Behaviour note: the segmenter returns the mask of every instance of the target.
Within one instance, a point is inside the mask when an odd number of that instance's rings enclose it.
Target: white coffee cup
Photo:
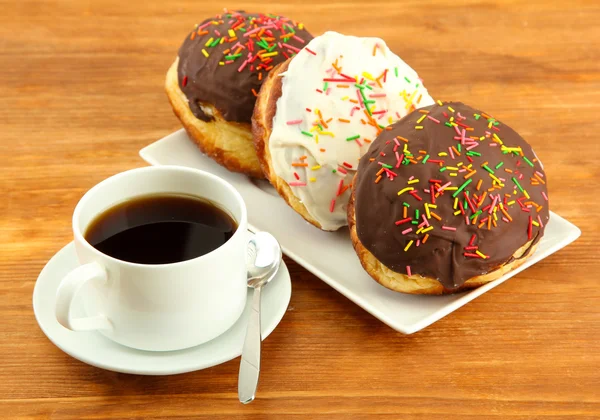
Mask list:
[[[184,349],[204,343],[227,331],[237,320],[245,308],[247,292],[245,261],[247,242],[247,210],[241,195],[227,182],[211,174],[194,169],[172,166],[156,166],[130,170],[108,178],[92,188],[81,198],[74,211],[72,222],[75,245],[80,265],[63,278],[57,291],[56,316],[59,323],[72,331],[96,330],[117,343],[142,350],[161,351]],[[177,193],[197,196],[209,200],[228,212],[238,224],[237,230],[227,242],[212,252],[190,260],[168,264],[152,265],[132,263],[113,258],[95,249],[84,237],[86,229],[97,216],[117,204],[135,197],[157,193]],[[75,304],[82,304],[88,317],[73,318]]]

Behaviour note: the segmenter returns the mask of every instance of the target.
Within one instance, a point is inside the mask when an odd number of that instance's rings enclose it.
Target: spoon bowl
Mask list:
[[[279,244],[275,238],[270,234],[266,232],[257,232],[248,243],[247,261],[246,265],[247,269],[247,276],[248,286],[254,288],[264,285],[273,279],[279,267],[282,257],[282,252]]]

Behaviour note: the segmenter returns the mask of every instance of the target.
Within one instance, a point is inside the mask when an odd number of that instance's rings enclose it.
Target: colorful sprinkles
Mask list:
[[[298,130],[305,140],[319,145],[334,142],[334,147],[350,147],[358,149],[358,153],[352,153],[357,161],[337,161],[337,168],[329,170],[341,178],[335,189],[331,189],[330,213],[334,212],[340,196],[350,188],[352,176],[358,165],[358,160],[367,149],[372,140],[391,124],[420,106],[425,91],[418,78],[410,79],[406,77],[396,68],[383,68],[376,75],[365,70],[353,72],[345,71],[345,60],[343,54],[338,54],[336,58],[326,66],[319,84],[312,89],[319,95],[333,96],[336,103],[336,110],[345,110],[345,114],[335,115],[325,109],[319,109],[317,106],[306,108],[304,113],[286,121],[286,125]],[[405,159],[416,161],[416,157],[405,152],[402,145],[408,140],[400,138],[395,141],[392,152],[393,162],[376,162],[380,167],[374,182],[378,183],[385,179],[393,180],[398,174],[393,171],[400,166]],[[313,49],[305,47],[299,54],[306,54],[303,59],[321,59],[321,47],[317,44]],[[402,79],[404,89],[400,91],[392,91],[390,74],[396,79]],[[375,43],[372,50],[373,56],[390,54],[381,44]],[[369,127],[370,134],[365,136],[357,132],[347,133],[348,127]],[[402,113],[390,109],[390,96],[401,98],[401,102],[399,106],[392,102]],[[318,184],[321,172],[317,171],[310,174]],[[301,187],[296,179],[288,179],[288,185]],[[419,161],[425,163],[431,158],[427,156],[419,156]],[[413,227],[403,229],[406,234],[413,230]],[[402,192],[410,192],[415,188],[409,187]],[[295,160],[291,164],[293,168],[299,162]],[[314,160],[319,161],[319,156],[311,156]],[[344,136],[339,132],[346,129]],[[413,180],[414,184],[420,180]]]
[[[415,137],[428,124],[443,125],[456,142],[445,151],[411,150],[411,144],[407,139],[398,137],[392,142],[388,140],[382,151],[368,164],[380,166],[374,182],[398,182],[397,199],[402,200],[411,195],[418,204],[413,210],[413,217],[408,210],[410,204],[403,201],[403,217],[393,223],[405,238],[402,247],[404,253],[423,245],[432,234],[450,239],[456,234],[457,226],[464,224],[478,230],[492,230],[500,228],[502,224],[513,223],[518,211],[528,213],[526,233],[528,240],[534,240],[536,230],[545,227],[540,214],[546,203],[533,200],[530,191],[546,184],[542,168],[535,156],[526,156],[521,147],[505,144],[502,138],[502,124],[487,114],[462,115],[447,103],[436,101],[443,109],[444,120],[432,117],[426,109],[418,110],[422,114],[414,123]],[[391,170],[389,174],[383,171],[389,167],[397,168],[424,164],[438,166],[438,172],[454,177],[448,182],[437,179],[418,179],[414,177],[394,179],[399,175]],[[475,233],[461,252],[465,259],[489,259],[495,245],[486,250],[481,248],[478,239],[483,235]],[[450,196],[453,213],[449,219],[442,219],[435,211],[438,202],[442,196]],[[505,158],[495,161],[485,161],[476,164],[475,159],[485,159],[487,147],[499,147]],[[486,121],[487,125],[483,132],[476,132],[469,119]],[[523,170],[526,166],[536,170],[527,180]],[[406,266],[406,275],[414,275],[414,267]],[[537,195],[548,201],[547,194],[543,190]]]
[[[225,10],[224,13],[197,25],[190,34],[189,39],[202,45],[201,52],[207,60],[214,60],[213,55],[218,54],[218,66],[236,66],[238,72],[252,72],[260,82],[275,65],[299,53],[306,42],[302,37],[297,35],[297,30],[304,30],[304,25],[288,18],[269,14],[249,14]],[[186,86],[188,82],[188,76],[184,75],[182,87]],[[254,91],[255,97],[258,92]]]

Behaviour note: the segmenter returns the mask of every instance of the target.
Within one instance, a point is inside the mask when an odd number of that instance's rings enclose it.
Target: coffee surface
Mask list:
[[[225,243],[236,231],[238,225],[228,213],[211,202],[192,195],[158,194],[138,197],[113,206],[96,217],[86,230],[85,237],[90,244],[101,252],[117,259],[129,262],[145,264],[163,264],[180,262],[198,257],[213,251]]]

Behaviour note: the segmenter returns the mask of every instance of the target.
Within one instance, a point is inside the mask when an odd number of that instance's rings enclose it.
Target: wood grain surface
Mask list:
[[[600,99],[600,5],[599,1],[418,0],[241,2],[85,1],[11,1],[0,2],[0,289],[0,417],[12,419],[225,418],[287,418],[360,419],[386,417],[400,419],[600,419],[600,266],[599,259]],[[224,8],[280,13],[302,21],[315,35],[329,29],[362,36],[378,36],[420,73],[434,98],[461,100],[488,111],[517,130],[532,143],[547,169],[552,210],[578,225],[583,233],[579,240],[421,332],[408,336],[396,333],[288,259],[294,289],[291,304],[281,324],[264,343],[262,374],[257,401],[245,407],[237,402],[238,359],[210,369],[171,377],[146,377],[112,373],[77,362],[54,346],[39,329],[32,311],[32,293],[38,273],[53,254],[71,240],[70,218],[75,204],[85,191],[111,174],[143,165],[137,150],[179,128],[163,91],[163,80],[182,40],[194,24]]]

